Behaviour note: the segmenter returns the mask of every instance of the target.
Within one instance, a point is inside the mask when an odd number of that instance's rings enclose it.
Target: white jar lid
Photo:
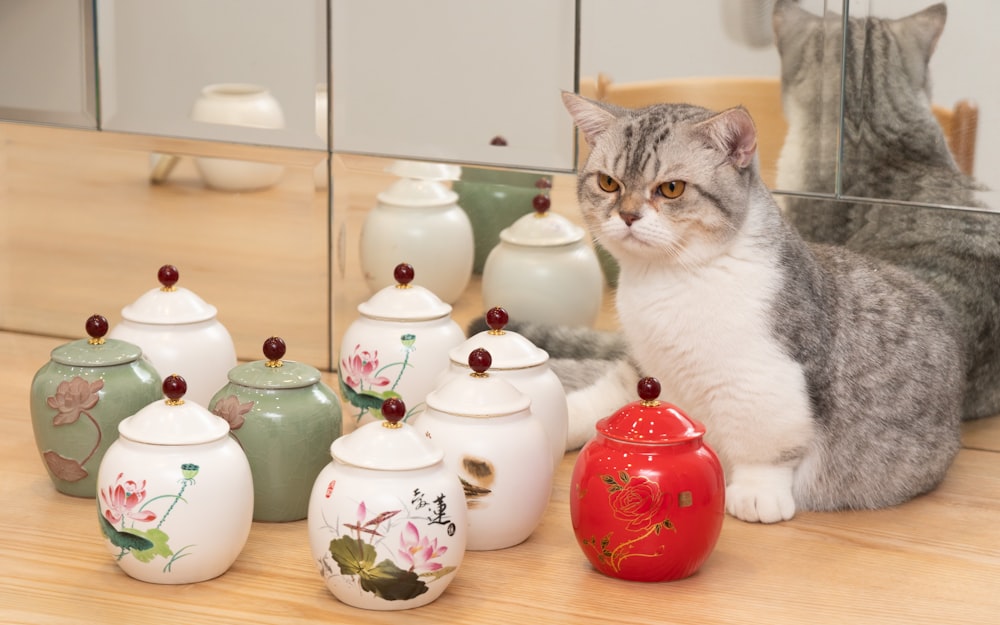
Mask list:
[[[455,203],[459,195],[441,182],[460,179],[461,170],[458,166],[424,162],[399,160],[393,163],[385,170],[401,177],[385,190],[377,194],[378,201],[384,204],[407,207],[443,206]]]
[[[122,317],[127,320],[139,323],[156,324],[182,324],[195,323],[214,319],[217,314],[217,308],[209,304],[193,292],[183,287],[174,286],[179,274],[174,266],[166,265],[160,268],[158,275],[162,286],[148,291],[131,304],[125,306],[121,311]]]
[[[504,379],[489,375],[488,371],[473,371],[468,374],[453,377],[427,395],[425,401],[428,407],[438,411],[464,417],[485,418],[511,415],[528,410],[531,402],[530,398]]]
[[[358,305],[357,309],[360,314],[368,318],[389,321],[422,321],[442,318],[450,315],[452,307],[427,288],[410,283],[414,278],[414,269],[403,262],[395,268],[394,276],[397,281],[396,285],[385,287],[377,292],[368,300]],[[403,266],[408,267],[408,273],[400,274]]]
[[[522,216],[511,225],[500,232],[500,239],[505,242],[525,246],[558,246],[571,244],[584,240],[585,230],[561,215],[547,211],[530,213]]]
[[[470,352],[477,348],[487,349],[492,358],[491,370],[514,370],[544,365],[549,359],[548,353],[517,332],[505,330],[503,326],[507,323],[507,313],[499,306],[486,313],[487,323],[492,329],[477,333],[458,346],[449,351],[449,358],[457,366],[469,368],[468,359]]]
[[[330,448],[331,456],[340,462],[362,468],[378,470],[411,470],[431,466],[443,460],[444,452],[425,436],[407,423],[399,422],[394,425],[382,420],[369,423],[348,434],[335,439]]]
[[[157,445],[177,445],[200,444],[211,442],[227,436],[231,428],[228,422],[195,402],[180,398],[174,399],[157,400],[147,405],[131,416],[126,418],[119,423],[118,429],[121,436],[136,442]],[[172,379],[180,376],[168,376],[163,383],[165,393],[169,386],[176,383]],[[182,390],[186,391],[186,382]]]

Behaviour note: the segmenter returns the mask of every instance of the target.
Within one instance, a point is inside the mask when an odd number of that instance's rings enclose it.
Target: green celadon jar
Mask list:
[[[129,342],[105,337],[109,326],[106,317],[94,314],[85,323],[90,339],[80,339],[58,347],[51,351],[51,360],[36,372],[30,390],[30,409],[35,441],[48,474],[59,492],[78,497],[97,497],[97,472],[106,451],[118,437],[118,426],[121,421],[162,397],[162,380],[139,347]]]
[[[262,345],[265,359],[239,365],[231,369],[228,375],[229,383],[212,396],[208,410],[230,422],[231,433],[240,443],[250,463],[254,488],[254,521],[289,522],[306,518],[312,486],[318,474],[329,462],[330,444],[342,434],[342,416],[339,398],[322,380],[319,370],[307,364],[283,359],[287,347],[281,337],[270,337]]]

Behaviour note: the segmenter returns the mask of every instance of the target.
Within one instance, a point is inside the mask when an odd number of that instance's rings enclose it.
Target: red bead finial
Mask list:
[[[266,365],[270,367],[278,367],[282,366],[281,360],[286,352],[286,344],[282,338],[276,336],[272,336],[265,340],[262,347],[263,354],[268,361]]]
[[[656,402],[661,391],[661,386],[658,380],[653,377],[645,377],[640,379],[637,385],[637,391],[640,398],[644,403]]]
[[[158,271],[157,277],[162,286],[163,290],[169,291],[174,289],[179,279],[179,271],[175,266],[167,264],[160,267]]]
[[[85,326],[87,334],[91,337],[88,342],[91,344],[103,344],[105,335],[109,328],[108,320],[103,316],[99,314],[94,314],[87,319]]]
[[[468,363],[474,374],[482,377],[492,364],[492,356],[485,348],[476,348],[470,352],[468,359]]]
[[[178,405],[183,403],[183,397],[187,391],[187,385],[186,380],[181,376],[176,374],[172,374],[163,379],[162,388],[164,394],[167,398],[167,403],[173,405]]]
[[[490,329],[490,333],[495,335],[502,334],[505,327],[509,321],[509,316],[505,308],[499,307],[494,307],[487,311],[485,318],[487,324]]]
[[[537,214],[542,215],[546,213],[551,205],[551,201],[547,194],[537,194],[532,201],[532,206]]]
[[[414,278],[415,276],[415,272],[413,266],[407,263],[399,263],[394,269],[393,276],[397,283],[397,288],[407,288]]]
[[[551,181],[545,177],[540,177],[534,184],[535,187],[542,190],[549,189],[552,187]]]
[[[508,145],[507,141],[504,137],[500,135],[496,135],[490,140],[490,145],[495,146],[506,146]]]
[[[384,400],[381,407],[381,412],[385,420],[384,427],[395,428],[401,427],[400,421],[405,417],[406,409],[404,402],[399,398],[391,397]]]

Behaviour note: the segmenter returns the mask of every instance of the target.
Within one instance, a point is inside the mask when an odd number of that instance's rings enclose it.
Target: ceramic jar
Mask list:
[[[94,314],[86,321],[86,330],[90,338],[74,341],[56,348],[51,353],[51,360],[36,372],[30,389],[30,411],[35,441],[51,480],[60,493],[81,497],[95,497],[97,492],[97,470],[106,451],[118,435],[118,423],[161,396],[161,378],[136,345],[105,337],[109,326],[106,317]]]
[[[659,400],[660,384],[655,378],[643,378],[638,385],[639,401],[631,403],[597,423],[595,437],[585,444],[578,457],[572,474],[570,504],[572,526],[579,545],[594,567],[603,574],[621,579],[652,582],[681,579],[694,573],[711,554],[721,530],[725,510],[723,472],[717,456],[703,441],[704,427],[671,404]]]
[[[449,365],[449,351],[466,339],[464,332],[451,317],[452,308],[428,289],[413,283],[415,272],[411,265],[403,263],[394,268],[395,285],[383,289],[358,306],[359,317],[345,331],[340,348],[339,385],[343,399],[353,407],[353,425],[381,418],[380,407],[383,400],[389,397],[401,397],[412,414],[423,408],[425,396],[435,387],[436,381]]]
[[[266,129],[281,129],[285,124],[281,106],[267,88],[259,85],[236,83],[220,83],[205,86],[193,104],[190,118],[198,122]],[[224,191],[253,191],[273,186],[282,176],[285,167],[277,164],[231,159],[201,157],[193,159],[197,169],[207,186]]]
[[[423,606],[439,597],[455,576],[465,555],[468,527],[463,489],[454,472],[443,465],[443,452],[420,432],[400,421],[407,410],[401,400],[392,397],[383,403],[384,421],[370,423],[334,441],[330,449],[332,460],[320,473],[311,494],[307,524],[312,554],[330,592],[340,601],[356,607],[377,610],[397,610]]]
[[[458,178],[462,169],[456,166],[408,161],[396,161],[386,169],[401,178],[377,196],[378,202],[367,215],[362,227],[360,242],[360,260],[365,279],[372,293],[391,285],[392,270],[399,263],[406,262],[420,269],[422,285],[446,302],[452,303],[459,298],[467,286],[471,277],[474,257],[474,243],[472,226],[468,217],[456,202],[458,195],[443,183]]]
[[[253,475],[254,493],[254,520],[272,522],[294,521],[306,518],[310,493],[316,476],[328,462],[330,445],[342,433],[341,405],[334,391],[322,382],[320,371],[307,364],[283,359],[287,344],[279,337],[270,337],[262,344],[265,359],[239,365],[229,372],[229,383],[215,394],[207,407],[212,413],[225,419],[248,457]]]
[[[165,584],[186,584],[212,579],[227,571],[244,547],[252,524],[253,488],[249,463],[238,443],[229,434],[229,424],[200,405],[183,400],[186,384],[181,376],[171,375],[163,380],[164,401],[155,401],[119,423],[119,437],[106,453],[98,473],[98,519],[109,551],[125,574],[142,581]]]
[[[551,494],[553,467],[547,436],[541,422],[531,415],[529,397],[501,377],[488,373],[491,357],[487,350],[478,347],[467,357],[471,373],[448,381],[427,395],[427,408],[413,418],[413,426],[445,451],[445,465],[462,479],[469,511],[468,550],[495,550],[514,546],[526,540],[540,523]]]
[[[558,465],[565,453],[568,426],[568,409],[565,389],[557,376],[548,366],[549,355],[522,335],[504,329],[509,320],[508,313],[501,307],[495,307],[486,312],[486,322],[489,330],[478,333],[450,351],[450,366],[441,383],[451,378],[468,376],[471,371],[468,362],[468,355],[476,348],[486,349],[492,357],[490,375],[506,380],[531,399],[531,415],[542,424],[547,434],[553,465]]]
[[[585,238],[585,231],[562,216],[548,211],[549,203],[540,203],[536,212],[524,216],[500,232],[500,242],[490,253],[484,266],[482,287],[484,300],[488,307],[503,306],[514,318],[554,324],[589,326],[595,322],[600,311],[603,293],[603,274],[596,254]]]
[[[217,318],[217,309],[186,288],[177,286],[179,275],[177,268],[171,265],[164,265],[157,271],[161,288],[151,289],[121,310],[122,320],[110,332],[109,337],[134,343],[140,347],[163,379],[170,374],[180,374],[187,380],[188,388],[187,399],[206,407],[216,391],[227,383],[229,370],[237,365],[235,347],[228,331]]]

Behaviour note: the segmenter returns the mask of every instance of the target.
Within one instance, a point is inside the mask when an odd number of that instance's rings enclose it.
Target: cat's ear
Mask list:
[[[928,7],[917,13],[889,22],[889,26],[898,37],[908,37],[915,42],[924,55],[924,60],[929,61],[936,47],[945,25],[947,17],[947,7],[943,2]]]
[[[695,128],[703,133],[709,144],[723,152],[738,169],[744,169],[752,163],[757,149],[757,132],[752,118],[744,107],[740,106],[722,112],[698,124]]]
[[[562,98],[564,105],[589,145],[593,148],[598,137],[614,122],[617,117],[611,109],[597,102],[568,91],[562,91]]]
[[[812,23],[821,20],[821,17],[803,9],[796,0],[776,0],[772,14],[772,24],[775,34],[776,43],[780,46],[786,35],[800,33]]]

